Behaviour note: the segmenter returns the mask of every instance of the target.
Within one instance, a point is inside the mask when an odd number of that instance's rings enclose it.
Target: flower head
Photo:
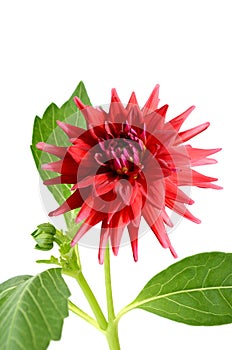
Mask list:
[[[101,221],[101,228],[99,250],[99,262],[103,264],[106,245],[110,238],[113,253],[117,255],[122,235],[126,226],[130,237],[134,260],[138,260],[138,232],[142,215],[162,246],[170,249],[174,257],[177,257],[166,231],[165,225],[173,225],[166,211],[166,207],[197,224],[201,221],[190,213],[186,206],[194,202],[181,190],[181,186],[192,186],[217,189],[221,188],[214,184],[215,178],[206,176],[192,169],[195,166],[216,163],[210,156],[221,149],[202,149],[194,148],[186,142],[209,127],[209,122],[185,131],[180,131],[181,126],[194,108],[194,105],[175,118],[167,122],[165,120],[168,105],[158,108],[158,94],[159,86],[157,85],[142,109],[139,108],[135,94],[133,92],[126,107],[121,102],[115,89],[113,89],[109,111],[84,105],[79,98],[75,96],[74,101],[85,117],[87,130],[62,122],[58,122],[59,127],[68,135],[71,143],[69,147],[60,147],[42,143],[36,145],[39,149],[57,156],[61,160],[51,163],[42,165],[43,169],[60,173],[61,176],[44,181],[45,185],[62,184],[72,184],[72,194],[60,207],[49,214],[51,216],[59,215],[73,209],[81,207],[76,219],[77,223],[84,221],[70,244],[75,245],[90,228]]]

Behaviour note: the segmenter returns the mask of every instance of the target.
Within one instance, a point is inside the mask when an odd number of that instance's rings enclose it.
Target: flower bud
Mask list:
[[[43,223],[45,224],[38,225],[36,230],[31,234],[37,243],[35,247],[37,249],[45,251],[51,250],[53,247],[53,243],[55,238],[56,230],[54,226],[49,223]]]

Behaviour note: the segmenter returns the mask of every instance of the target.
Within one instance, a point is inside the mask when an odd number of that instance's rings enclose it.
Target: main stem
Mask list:
[[[107,246],[105,254],[104,263],[105,280],[106,294],[107,303],[108,317],[108,326],[106,330],[106,336],[110,350],[120,350],[120,345],[118,335],[118,322],[116,319],[114,309],[112,290],[111,276],[110,265],[110,253],[109,246]]]

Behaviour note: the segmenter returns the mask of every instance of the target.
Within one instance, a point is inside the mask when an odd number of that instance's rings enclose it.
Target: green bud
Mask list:
[[[55,239],[56,230],[54,226],[49,223],[43,223],[45,224],[38,225],[36,230],[31,234],[37,243],[35,247],[37,249],[45,251],[51,250],[53,247],[53,243]]]

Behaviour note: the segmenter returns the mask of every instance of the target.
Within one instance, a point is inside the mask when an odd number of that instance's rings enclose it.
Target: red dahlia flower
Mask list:
[[[38,149],[53,154],[61,159],[52,163],[42,165],[43,169],[58,172],[61,176],[44,181],[46,185],[61,184],[73,184],[71,195],[59,208],[49,214],[51,216],[59,215],[73,209],[81,207],[76,219],[77,223],[84,221],[72,241],[72,246],[76,244],[80,239],[93,225],[102,222],[101,229],[99,251],[99,262],[103,263],[106,244],[110,238],[113,253],[117,255],[123,231],[127,227],[130,237],[134,260],[138,260],[138,234],[141,217],[143,216],[162,246],[170,249],[174,257],[177,257],[166,232],[165,225],[173,226],[165,207],[196,223],[201,222],[189,212],[185,205],[194,203],[179,187],[184,186],[192,186],[219,189],[220,187],[212,183],[218,179],[203,175],[191,168],[195,166],[216,163],[215,159],[207,158],[221,149],[200,149],[194,148],[184,143],[208,128],[209,122],[185,131],[179,131],[183,123],[193,109],[193,106],[172,120],[165,122],[165,117],[168,106],[157,108],[159,100],[158,95],[159,86],[157,85],[143,108],[139,108],[135,94],[131,95],[128,105],[124,107],[119,98],[115,89],[113,89],[110,107],[108,113],[102,109],[84,105],[78,97],[74,98],[75,103],[84,115],[87,125],[87,130],[62,122],[58,122],[59,127],[67,134],[72,144],[68,147],[59,147],[43,143],[37,145]]]

